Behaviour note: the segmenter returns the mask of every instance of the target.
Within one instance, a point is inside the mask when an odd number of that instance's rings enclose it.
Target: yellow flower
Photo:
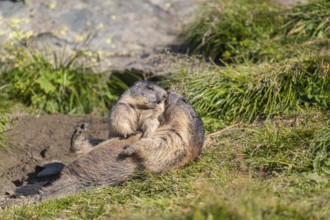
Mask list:
[[[112,38],[108,38],[107,40],[106,38],[106,43],[108,44],[112,44]]]
[[[80,35],[77,35],[75,39],[76,42],[79,42],[83,41],[84,37]]]
[[[50,4],[49,5],[49,9],[56,9],[56,3],[52,3]]]

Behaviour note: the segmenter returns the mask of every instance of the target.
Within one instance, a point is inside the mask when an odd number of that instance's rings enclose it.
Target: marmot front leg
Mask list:
[[[142,125],[141,129],[143,133],[142,138],[147,138],[151,136],[156,130],[159,127],[160,123],[158,119],[153,117],[152,117],[145,119],[144,123]]]
[[[147,113],[147,115],[150,114],[152,115],[146,117],[143,122],[141,126],[141,129],[143,133],[142,138],[146,138],[151,136],[161,124],[159,120],[161,116],[164,112],[165,106],[165,102],[163,101],[159,104],[158,104],[156,108],[151,111],[149,109],[149,113]]]
[[[153,138],[145,138],[139,140],[133,144],[125,145],[123,146],[123,150],[120,154],[120,156],[130,156],[134,154],[136,154],[140,156],[141,157],[145,157],[145,155],[150,155],[159,150],[159,141],[158,141]]]
[[[120,156],[124,157],[125,156],[130,156],[134,154],[135,152],[136,154],[136,148],[135,150],[134,145],[124,145],[123,148],[123,150],[120,154]]]
[[[130,107],[130,106],[123,103],[117,103],[112,110],[110,114],[109,129],[109,138],[115,137],[128,138],[128,137],[133,135],[138,130],[136,120],[137,122],[137,114],[135,113],[135,109]]]
[[[123,119],[123,121],[119,124],[117,124],[116,131],[117,134],[121,134],[121,137],[125,139],[126,139],[131,136],[137,133],[135,130],[130,127],[128,123],[126,124]],[[111,136],[110,134],[109,136]]]
[[[134,144],[126,145],[123,146],[123,151],[118,155],[121,157],[132,156],[130,155],[137,154],[141,154],[143,150],[143,144],[141,144],[141,140],[140,140]],[[148,139],[144,139],[142,140],[146,140]]]

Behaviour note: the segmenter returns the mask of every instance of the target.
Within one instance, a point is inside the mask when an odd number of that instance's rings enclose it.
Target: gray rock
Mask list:
[[[114,0],[110,1],[92,0],[64,1],[56,0],[52,1],[34,0],[26,0],[25,3],[21,1],[0,1],[0,44],[17,39],[21,39],[25,37],[30,37],[29,46],[35,48],[60,51],[66,50],[67,54],[82,48],[97,55],[96,64],[100,71],[109,70],[123,70],[129,68],[130,63],[139,63],[139,60],[143,60],[144,54],[155,54],[162,50],[169,45],[173,45],[177,44],[178,29],[186,17],[191,14],[194,9],[197,5],[197,0],[138,0],[130,1]],[[137,65],[148,70],[153,70],[153,66]]]
[[[49,163],[42,166],[43,168],[43,170],[37,174],[37,177],[42,177],[51,176],[57,174],[59,174],[61,172],[65,165],[63,163],[59,162],[52,162],[54,163]]]
[[[0,197],[6,194],[10,195],[13,194],[14,191],[16,187],[14,183],[13,184],[10,180],[4,179],[0,179]]]

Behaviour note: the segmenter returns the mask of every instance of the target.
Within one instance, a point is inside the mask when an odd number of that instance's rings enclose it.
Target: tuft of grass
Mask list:
[[[251,62],[255,63],[266,62],[277,62],[283,59],[296,57],[306,53],[310,53],[316,49],[311,47],[308,42],[318,39],[327,39],[330,35],[330,3],[326,0],[320,0],[312,1],[306,4],[297,5],[291,8],[285,9],[275,5],[273,1],[265,1],[257,0],[245,1],[241,0],[227,1],[214,0],[208,2],[205,7],[201,9],[200,15],[194,20],[188,24],[182,34],[182,38],[187,46],[189,53],[200,53],[220,64],[229,63],[240,63]]]
[[[8,100],[14,100],[22,103],[35,110],[40,110],[49,113],[58,112],[68,114],[86,114],[94,111],[105,114],[116,97],[111,92],[111,86],[108,82],[108,78],[103,74],[94,74],[90,69],[78,63],[84,54],[78,52],[70,57],[65,62],[57,63],[59,59],[55,54],[52,62],[42,54],[37,52],[31,53],[21,48],[17,48],[17,51],[8,55],[4,66],[1,70],[0,88],[2,88],[2,92],[6,94]]]
[[[290,112],[302,112],[309,108],[314,108],[320,110],[328,110],[330,107],[330,56],[321,56],[319,57],[312,57],[298,61],[288,61],[270,67],[263,65],[256,68],[241,69],[232,67],[222,68],[210,78],[210,73],[195,78],[194,76],[186,77],[186,87],[189,98],[195,107],[201,115],[221,120],[229,123],[240,120],[250,122],[257,119],[264,119]]]
[[[318,130],[317,134],[311,145],[313,150],[315,154],[314,165],[315,170],[320,173],[325,173],[329,175],[330,175],[330,121],[328,121],[324,126],[319,129]]]
[[[317,218],[326,220],[329,213],[329,208],[318,209],[324,205],[328,205],[328,196],[321,196],[325,192],[329,192],[327,187],[323,186],[318,189],[313,182],[304,177],[296,175],[285,178],[279,178],[275,180],[258,181],[247,178],[235,178],[229,185],[214,187],[210,183],[205,185],[204,194],[206,190],[208,192],[201,196],[200,204],[190,211],[189,215],[182,219],[261,219],[313,219]],[[298,199],[303,195],[303,200]]]
[[[189,52],[196,53],[201,53],[207,57],[211,58],[217,62],[221,61],[228,62],[243,62],[247,60],[255,61],[266,60],[272,56],[276,56],[277,51],[271,48],[279,47],[270,40],[275,25],[279,23],[276,13],[276,7],[270,3],[272,1],[263,1],[259,0],[249,1],[243,1],[239,0],[233,1],[211,1],[211,2],[204,7],[197,18],[187,26],[182,34],[183,39],[187,45]]]
[[[290,10],[284,13],[285,18],[283,26],[281,28],[287,38],[291,38],[297,41],[311,41],[309,40],[328,38],[330,37],[330,2],[327,0],[321,0],[315,1],[315,0],[308,3],[309,4],[299,5],[296,6]]]

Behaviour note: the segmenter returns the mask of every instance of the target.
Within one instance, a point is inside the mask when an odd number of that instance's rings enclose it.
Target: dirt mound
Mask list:
[[[0,197],[6,194],[10,194],[17,188],[36,178],[36,171],[40,170],[42,165],[56,162],[60,162],[64,164],[68,164],[76,158],[76,155],[69,150],[71,136],[74,130],[75,126],[84,122],[89,123],[89,128],[92,135],[97,137],[106,139],[108,130],[106,118],[91,116],[79,116],[75,117],[62,115],[46,115],[36,117],[28,116],[20,118],[17,121],[6,134],[9,140],[8,145],[9,151],[0,148]]]

